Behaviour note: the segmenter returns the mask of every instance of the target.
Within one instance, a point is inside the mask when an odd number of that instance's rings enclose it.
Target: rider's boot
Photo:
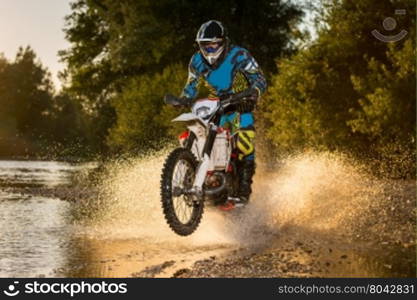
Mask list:
[[[244,205],[248,203],[251,192],[252,179],[255,172],[255,164],[254,160],[243,159],[243,160],[238,161],[237,167],[239,179],[239,185],[238,196],[240,204]]]

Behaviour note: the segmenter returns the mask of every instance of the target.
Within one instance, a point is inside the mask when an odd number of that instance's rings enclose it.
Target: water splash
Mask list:
[[[313,152],[292,156],[282,161],[280,167],[274,170],[258,169],[255,175],[252,199],[250,204],[243,212],[235,212],[232,217],[222,215],[222,220],[216,223],[221,225],[228,240],[244,245],[268,243],[272,236],[279,233],[284,226],[296,226],[305,227],[309,230],[327,231],[336,230],[340,233],[346,233],[350,230],[349,225],[363,214],[370,202],[381,193],[381,186],[376,184],[374,180],[363,171],[361,166],[355,164],[342,154],[318,153]],[[213,212],[208,218],[217,218]],[[217,231],[221,230],[217,224]]]
[[[271,168],[258,167],[254,180],[253,195],[250,204],[243,209],[225,212],[213,207],[206,207],[201,224],[191,236],[181,237],[172,232],[164,219],[160,202],[160,179],[162,167],[169,150],[165,150],[140,158],[134,158],[109,164],[98,183],[99,197],[80,206],[87,211],[85,224],[77,227],[83,241],[96,241],[114,246],[109,254],[100,246],[92,252],[107,261],[115,255],[126,258],[117,260],[118,264],[126,262],[119,276],[132,268],[138,270],[169,261],[176,261],[171,271],[179,268],[190,267],[194,261],[213,255],[217,256],[228,255],[234,250],[261,252],[268,247],[284,250],[296,249],[298,244],[327,245],[353,257],[356,250],[363,251],[373,257],[374,250],[382,248],[363,243],[349,243],[357,237],[381,245],[397,238],[411,246],[415,241],[415,219],[411,211],[415,208],[415,182],[410,183],[408,190],[405,194],[404,182],[399,182],[399,189],[394,189],[392,184],[373,178],[362,167],[344,155],[324,152],[311,152],[291,156],[281,161],[279,167]],[[316,252],[328,259],[327,247],[324,252],[314,245]],[[131,265],[131,257],[141,260],[140,265]],[[366,267],[359,265],[357,269],[367,275]],[[401,208],[404,215],[392,215]],[[295,261],[305,259],[301,256],[294,256]],[[334,250],[335,260],[338,252]],[[393,201],[392,195],[398,200]]]
[[[132,159],[122,162],[116,162],[108,166],[106,174],[100,184],[100,215],[94,222],[94,234],[103,234],[109,237],[141,238],[158,242],[184,243],[197,245],[224,244],[255,244],[267,242],[271,234],[275,234],[284,226],[289,224],[301,226],[306,226],[310,229],[325,231],[334,230],[341,232],[349,232],[349,226],[361,217],[371,201],[375,201],[382,192],[382,186],[346,157],[340,154],[324,153],[305,153],[289,157],[281,162],[280,168],[272,171],[258,168],[254,181],[254,192],[250,205],[243,210],[236,210],[232,213],[226,213],[213,208],[206,208],[201,225],[191,237],[178,237],[170,230],[163,217],[160,203],[159,186],[161,169],[169,150],[165,150],[140,158]]]
[[[310,227],[323,230],[333,229],[340,226],[340,222],[352,215],[357,215],[366,205],[372,196],[381,192],[380,186],[375,184],[374,180],[365,173],[360,167],[343,155],[324,152],[320,153],[307,153],[287,158],[278,172],[271,174],[261,174],[255,198],[269,206],[273,216],[274,221],[283,224],[290,222],[299,225],[306,224]]]
[[[209,225],[216,220],[216,216],[208,217],[210,213],[205,214],[197,234],[187,237],[177,236],[168,226],[162,213],[160,194],[160,184],[161,172],[168,149],[139,158],[134,158],[109,164],[106,168],[105,175],[100,181],[99,186],[100,195],[94,203],[89,203],[81,209],[88,210],[97,209],[92,219],[87,220],[88,226],[81,227],[84,233],[92,234],[107,238],[133,238],[142,239],[156,243],[178,243],[186,245],[199,245],[224,244],[229,242],[220,232]]]

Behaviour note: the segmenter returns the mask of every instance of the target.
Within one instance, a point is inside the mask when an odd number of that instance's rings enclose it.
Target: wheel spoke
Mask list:
[[[187,161],[183,160],[179,160],[175,166],[172,181],[172,190],[174,187],[178,187],[182,189],[191,187],[194,175],[194,171],[191,165]],[[194,208],[192,203],[187,203],[187,197],[183,195],[177,197],[173,197],[173,207],[176,215],[178,219],[181,223],[185,224],[189,222],[192,216]]]

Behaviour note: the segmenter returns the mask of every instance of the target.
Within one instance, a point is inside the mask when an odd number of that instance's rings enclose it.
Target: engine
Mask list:
[[[229,142],[229,135],[227,131],[224,131],[217,134],[213,147],[213,149],[211,155],[211,160],[212,164],[211,165],[210,170],[225,170],[229,162],[231,153],[231,146]]]

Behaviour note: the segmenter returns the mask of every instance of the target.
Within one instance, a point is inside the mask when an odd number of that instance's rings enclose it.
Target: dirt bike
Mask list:
[[[179,235],[186,236],[192,234],[198,226],[203,214],[205,202],[216,205],[233,204],[225,207],[232,208],[239,205],[239,199],[236,195],[238,188],[238,177],[236,165],[237,158],[236,135],[231,133],[229,129],[219,126],[221,116],[226,109],[249,96],[245,91],[221,100],[214,98],[199,99],[192,105],[190,113],[183,113],[172,121],[186,123],[188,129],[179,136],[180,147],[173,150],[168,156],[163,167],[161,179],[161,196],[163,212],[166,220],[171,229]],[[165,104],[180,106],[180,99],[168,94],[165,98]]]

